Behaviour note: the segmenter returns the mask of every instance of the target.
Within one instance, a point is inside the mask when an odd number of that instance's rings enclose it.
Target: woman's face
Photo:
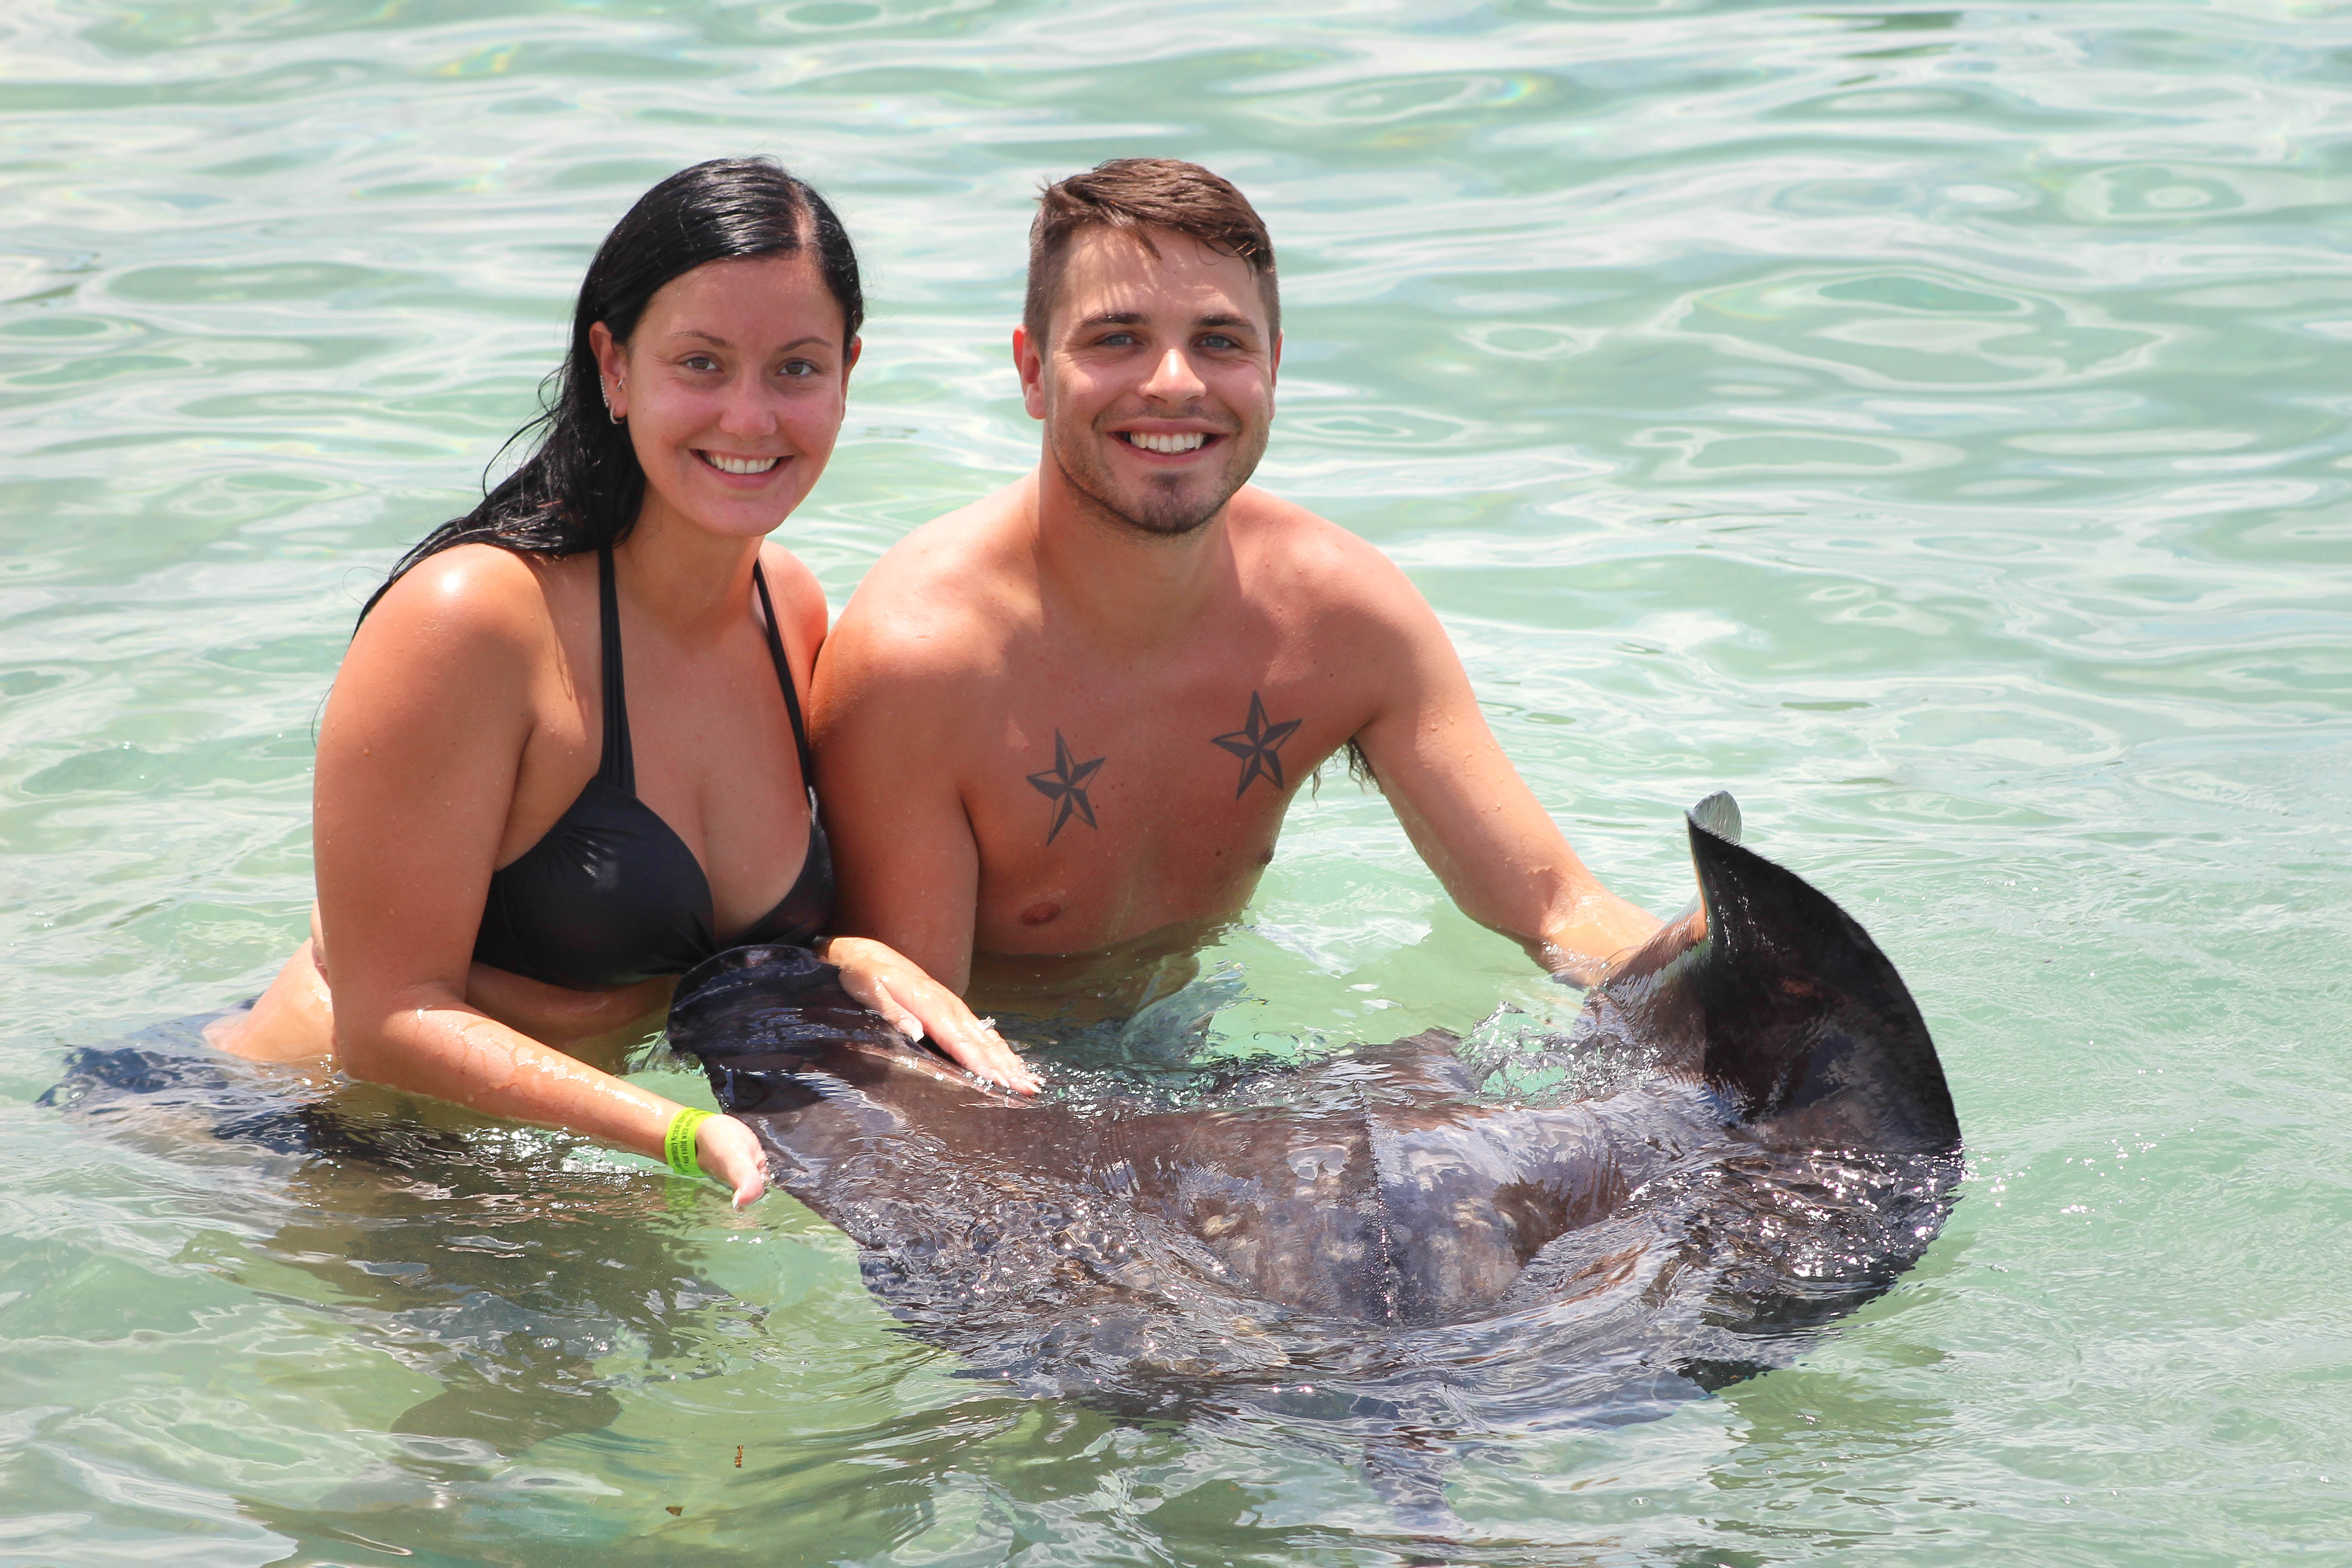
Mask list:
[[[591,333],[613,413],[623,417],[649,486],[641,523],[683,522],[731,538],[758,538],[772,530],[808,495],[830,455],[845,415],[846,382],[858,345],[843,350],[845,314],[825,286],[814,258],[803,253],[712,261],[673,279],[654,294],[626,344],[616,343],[602,322]]]

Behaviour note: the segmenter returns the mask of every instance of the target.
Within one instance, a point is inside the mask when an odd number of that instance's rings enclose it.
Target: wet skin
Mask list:
[[[1609,893],[1582,864],[1499,748],[1435,614],[1394,563],[1343,529],[1246,483],[1269,437],[1280,344],[1253,270],[1182,236],[1160,231],[1081,235],[1067,254],[1043,339],[1016,331],[1013,355],[1044,447],[1034,475],[919,530],[877,562],[843,616],[818,668],[812,715],[844,894],[844,929],[887,942],[952,988],[995,982],[987,1007],[1015,996],[1055,1010],[1042,994],[1060,975],[1066,1002],[1090,1006],[1124,994],[1114,951],[1167,931],[1206,931],[1243,910],[1270,859],[1289,803],[1318,765],[1353,742],[1363,750],[1410,838],[1466,914],[1522,942],[1546,967],[1584,978],[1657,929],[1654,918]]]
[[[513,1119],[566,1129],[656,1156],[680,1107],[607,1069],[667,993],[666,976],[601,992],[572,991],[472,962],[491,876],[541,841],[596,773],[603,751],[598,555],[529,556],[475,542],[436,553],[393,584],[357,630],[322,715],[315,792],[316,929],[250,1013],[223,1020],[212,1041],[239,1056],[280,1061],[332,1058],[350,1075]],[[836,440],[858,347],[813,257],[799,252],[709,261],[656,289],[625,342],[600,321],[589,332],[611,417],[623,424],[646,482],[635,523],[612,552],[639,800],[691,854],[710,893],[709,929],[740,933],[794,886],[810,840],[809,807],[752,579],[755,562],[770,585],[779,637],[795,685],[805,686],[825,634],[826,605],[812,574],[767,536],[811,490]],[[855,990],[1007,1083],[1026,1084],[1026,1070],[950,993],[886,948],[851,942],[838,953]],[[749,1204],[765,1186],[756,1142],[722,1116],[696,1129],[696,1159]]]

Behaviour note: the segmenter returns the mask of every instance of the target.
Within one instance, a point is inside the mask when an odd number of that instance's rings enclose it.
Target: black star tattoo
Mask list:
[[[1235,798],[1240,799],[1251,783],[1264,774],[1278,791],[1286,786],[1278,751],[1304,721],[1297,719],[1269,725],[1259,693],[1254,691],[1244,729],[1212,738],[1213,743],[1244,760]]]
[[[1049,845],[1075,814],[1091,828],[1097,826],[1085,786],[1106,760],[1102,757],[1081,763],[1076,762],[1059,730],[1055,729],[1055,766],[1051,770],[1027,775],[1028,782],[1055,804],[1055,816],[1046,838]]]

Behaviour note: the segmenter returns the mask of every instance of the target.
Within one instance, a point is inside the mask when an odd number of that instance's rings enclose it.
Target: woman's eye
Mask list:
[[[796,359],[783,363],[780,372],[788,378],[805,378],[821,374],[821,367],[814,363],[804,359]]]
[[[697,372],[707,372],[718,369],[716,361],[710,356],[703,354],[694,354],[687,357],[683,363],[686,369]]]

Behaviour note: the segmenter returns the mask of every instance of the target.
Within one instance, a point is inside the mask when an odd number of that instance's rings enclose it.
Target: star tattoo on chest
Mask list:
[[[1105,757],[1077,763],[1058,728],[1055,731],[1055,764],[1053,769],[1027,775],[1027,781],[1054,804],[1054,817],[1047,835],[1048,846],[1075,815],[1092,829],[1098,826],[1085,787],[1104,763]]]
[[[1286,788],[1279,750],[1304,721],[1297,719],[1269,724],[1259,692],[1253,691],[1245,728],[1212,738],[1211,742],[1241,759],[1243,763],[1235,798],[1240,799],[1254,780],[1265,775],[1277,791]]]

